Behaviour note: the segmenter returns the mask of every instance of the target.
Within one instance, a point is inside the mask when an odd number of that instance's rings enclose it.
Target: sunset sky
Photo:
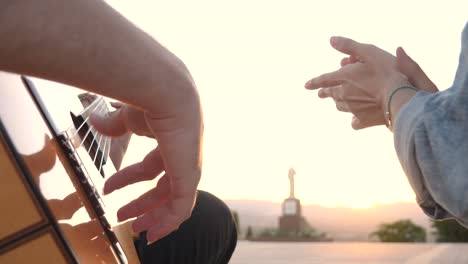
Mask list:
[[[457,64],[461,32],[467,20],[468,1],[430,1],[256,1],[250,0],[220,1],[107,1],[120,12],[171,50],[187,64],[198,86],[202,100],[205,120],[204,167],[200,189],[209,191],[224,199],[248,199],[280,201],[289,195],[288,171],[291,165],[296,169],[296,196],[305,204],[319,204],[325,206],[348,206],[361,208],[383,203],[414,201],[414,196],[394,152],[392,134],[384,127],[355,131],[350,127],[351,115],[337,112],[332,101],[318,99],[316,92],[307,91],[302,87],[307,80],[320,74],[337,69],[342,55],[332,49],[328,41],[330,36],[339,35],[374,44],[393,53],[401,45],[423,68],[440,89],[450,87]],[[148,139],[134,137],[124,165],[138,161],[156,144]]]

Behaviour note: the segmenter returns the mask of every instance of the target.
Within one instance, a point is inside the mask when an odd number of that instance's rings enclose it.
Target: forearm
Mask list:
[[[75,1],[45,0],[41,1],[27,0],[3,1],[0,11],[0,70],[35,76],[68,84],[131,104],[149,111],[155,115],[160,114],[167,104],[181,104],[196,97],[195,87],[189,73],[181,61],[149,36],[137,28],[102,1],[83,0]],[[171,97],[165,96],[169,93],[174,93]]]

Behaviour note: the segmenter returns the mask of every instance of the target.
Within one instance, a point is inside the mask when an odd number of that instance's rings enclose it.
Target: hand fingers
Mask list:
[[[365,61],[372,57],[373,52],[373,46],[368,44],[364,44],[360,43],[348,38],[342,37],[332,37],[330,40],[330,45],[331,43],[332,47],[341,52],[355,57],[357,59]]]
[[[356,56],[352,55],[351,56],[343,58],[340,63],[341,67],[343,67],[349,64],[354,64],[352,63],[360,62],[360,61]]]
[[[164,170],[164,166],[159,149],[157,148],[152,151],[145,157],[143,161],[129,166],[117,172],[106,181],[103,190],[104,194],[107,194],[131,184],[142,181],[154,179],[156,177]]]
[[[184,221],[190,217],[193,204],[190,197],[177,197],[161,207],[155,209],[139,217],[133,224],[133,228],[134,232],[139,232],[147,230],[147,239],[149,243],[151,243],[167,235],[174,230],[176,230]]]
[[[134,223],[133,227],[136,232],[159,226],[159,231],[152,231],[148,233],[149,241],[154,241],[155,237],[164,235],[178,227],[186,219],[190,216],[195,201],[196,191],[201,175],[202,155],[201,148],[203,132],[203,122],[201,110],[199,103],[197,103],[187,106],[190,111],[186,113],[178,111],[173,115],[165,117],[152,117],[149,113],[145,113],[145,119],[149,129],[157,136],[158,146],[161,151],[161,156],[164,163],[165,172],[170,180],[170,195],[167,202],[161,206],[140,216]]]
[[[342,85],[340,85],[332,87],[324,88],[323,88],[318,91],[318,96],[321,98],[332,98],[335,100],[342,100],[341,95],[340,97],[341,89]]]
[[[345,68],[344,68],[339,69],[339,70],[321,75],[308,81],[305,85],[305,88],[312,90],[325,87],[329,87],[341,85],[345,80]]]
[[[125,125],[125,123],[122,114],[122,109],[118,109],[118,110],[102,115],[94,112],[90,114],[90,123],[94,126],[96,130],[105,135],[110,136],[120,136],[125,134],[128,130]]]
[[[350,58],[348,57],[344,57],[341,61],[340,63],[341,67],[346,66],[344,65],[350,64]]]
[[[100,132],[106,135],[116,137],[121,136],[130,131],[131,132],[141,136],[153,137],[147,126],[147,124],[142,111],[135,108],[126,106],[121,104],[118,109],[115,111],[102,115],[95,113],[91,113],[90,117],[90,121],[93,126]]]
[[[351,125],[353,129],[357,130],[362,129],[367,127],[366,125],[357,118],[354,116],[353,115]]]
[[[428,77],[416,62],[411,58],[407,55],[403,48],[399,47],[396,52],[397,58],[397,67],[399,71],[408,77],[410,83],[419,88],[433,93],[438,92],[438,88],[436,86]]]
[[[175,230],[177,230],[182,223],[189,218],[179,218],[178,216],[169,214],[165,214],[165,212],[161,210],[154,215],[153,214],[153,218],[159,218],[160,220],[158,225],[154,225],[147,230],[147,234],[146,236],[148,243],[152,243],[168,235]]]
[[[171,211],[171,208],[164,206],[147,213],[141,216],[133,222],[132,227],[134,232],[137,233],[147,230],[146,238],[149,244],[154,242],[159,239],[167,235],[171,232],[177,229],[183,221],[180,220],[178,216],[174,215]]]
[[[367,94],[360,91],[355,88],[351,88],[350,86],[345,84],[346,85],[341,85],[333,87],[323,88],[318,91],[318,96],[321,98],[332,98],[335,100],[352,102],[354,104],[369,104],[375,105],[375,99],[371,98]]]
[[[336,100],[335,103],[337,110],[343,112],[350,112],[350,110],[348,104],[344,101],[340,101]]]
[[[169,198],[171,189],[169,178],[167,175],[164,175],[158,182],[157,186],[142,195],[136,199],[132,201],[118,210],[117,215],[119,221],[124,221],[130,218],[137,217],[143,214],[159,207],[163,204],[167,202]],[[135,230],[135,232],[140,232],[144,230]]]

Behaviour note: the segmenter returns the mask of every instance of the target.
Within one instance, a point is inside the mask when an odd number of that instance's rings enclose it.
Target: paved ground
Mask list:
[[[338,242],[330,243],[283,243],[239,241],[238,246],[230,263],[233,264],[305,264],[321,263],[332,264],[369,264],[373,263],[384,264],[463,264],[468,263],[468,244],[438,244],[428,243],[416,244],[394,243],[342,243]]]

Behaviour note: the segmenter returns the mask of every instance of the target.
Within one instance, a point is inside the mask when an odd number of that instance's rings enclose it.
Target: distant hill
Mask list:
[[[309,223],[320,232],[325,232],[335,240],[340,241],[368,241],[368,234],[375,230],[379,224],[390,222],[401,219],[410,219],[415,223],[424,227],[428,233],[428,238],[431,239],[430,223],[428,217],[425,216],[416,204],[410,203],[398,203],[381,205],[365,209],[357,209],[341,207],[335,208],[329,208],[316,205],[302,205],[302,213]],[[250,226],[257,231],[267,227],[277,227],[278,223],[278,218],[281,213],[281,205],[277,203],[265,201],[247,200],[225,200],[226,204],[233,210],[238,211],[242,231]]]

